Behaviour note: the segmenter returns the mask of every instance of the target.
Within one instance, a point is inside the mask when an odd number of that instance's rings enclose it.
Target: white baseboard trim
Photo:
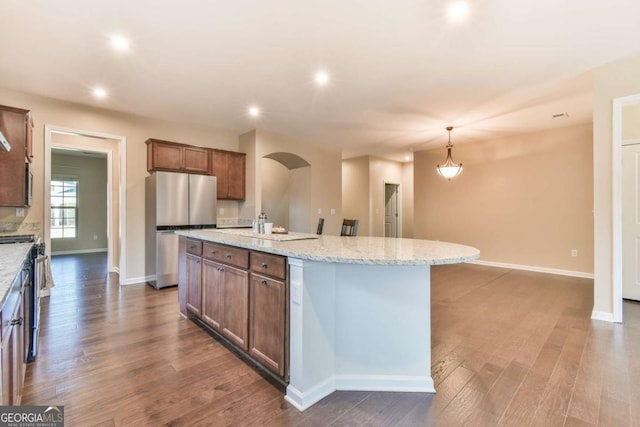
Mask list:
[[[591,319],[596,320],[598,320],[613,323],[614,321],[614,317],[613,313],[607,312],[598,311],[594,310],[595,311],[592,311]]]
[[[290,385],[287,387],[285,399],[300,411],[303,411],[335,391],[336,389],[333,377],[331,377],[317,385],[305,393],[302,392],[295,387]]]
[[[151,275],[153,276],[148,276],[136,277],[127,279],[122,282],[122,285],[130,285],[146,283],[147,282],[156,280],[156,275]]]
[[[79,250],[59,251],[51,252],[52,257],[53,256],[60,255],[69,255],[82,254],[91,253],[108,252],[108,248],[98,248],[94,249],[85,249]]]
[[[325,397],[337,390],[352,391],[378,391],[401,392],[421,392],[434,393],[436,392],[432,378],[428,376],[417,377],[411,376],[375,375],[334,375],[318,384],[305,393],[290,384],[287,388],[285,399],[300,411],[304,411]]]
[[[403,392],[423,392],[434,393],[436,392],[432,378],[428,376],[417,377],[411,376],[375,375],[336,375],[334,379],[336,390],[380,391]]]
[[[520,270],[552,274],[589,279],[594,279],[594,274],[590,273],[575,271],[558,269],[542,267],[522,265],[480,260],[475,260],[468,263],[496,267],[503,268]]]

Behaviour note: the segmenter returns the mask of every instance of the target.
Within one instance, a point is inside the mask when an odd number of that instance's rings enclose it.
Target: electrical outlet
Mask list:
[[[332,208],[330,211],[331,216],[332,215],[335,215],[336,214],[336,210]]]
[[[320,215],[322,214],[322,208],[318,208],[317,212],[319,216]]]
[[[292,304],[301,305],[302,301],[302,284],[298,282],[295,281],[291,281],[291,289],[290,287],[291,294],[290,296]]]
[[[93,238],[94,242],[96,240],[98,240],[98,235],[95,235],[94,233]]]
[[[576,249],[572,249],[571,252],[571,256],[573,257],[577,257],[578,255],[578,250]]]
[[[25,212],[24,208],[16,208],[15,212],[15,216],[18,217],[23,217],[25,216]]]
[[[225,210],[223,209],[225,208],[219,208],[219,213],[220,215],[224,215]]]

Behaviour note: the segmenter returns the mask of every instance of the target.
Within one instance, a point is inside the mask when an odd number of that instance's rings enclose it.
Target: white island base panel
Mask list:
[[[431,370],[430,265],[409,266],[352,264],[320,262],[289,258],[290,270],[290,380],[285,399],[302,411],[336,390],[391,391],[435,393]]]

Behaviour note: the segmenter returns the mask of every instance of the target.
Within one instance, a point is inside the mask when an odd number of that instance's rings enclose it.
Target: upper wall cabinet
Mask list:
[[[246,154],[222,150],[212,149],[211,151],[212,159],[211,163],[212,167],[210,174],[217,176],[217,198],[227,200],[245,200],[245,180]]]
[[[201,174],[209,174],[210,168],[210,159],[209,150],[205,148],[191,146],[173,142],[154,139],[149,139],[146,141],[147,147],[147,169],[149,172],[156,171],[168,171]]]
[[[0,106],[0,130],[11,146],[10,152],[0,151],[0,206],[7,206],[16,207],[29,206],[29,191],[31,191],[29,165],[33,158],[32,143],[32,134],[33,124],[30,111],[22,109],[4,106]]]

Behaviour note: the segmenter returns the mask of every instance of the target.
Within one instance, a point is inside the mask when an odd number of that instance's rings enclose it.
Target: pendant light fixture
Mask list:
[[[453,129],[452,125],[446,128],[449,133],[449,137],[448,144],[446,147],[448,151],[446,160],[443,165],[437,165],[437,171],[441,176],[450,180],[460,174],[463,168],[462,163],[458,164],[454,163],[452,159],[451,152],[452,147],[451,140],[451,132]]]

